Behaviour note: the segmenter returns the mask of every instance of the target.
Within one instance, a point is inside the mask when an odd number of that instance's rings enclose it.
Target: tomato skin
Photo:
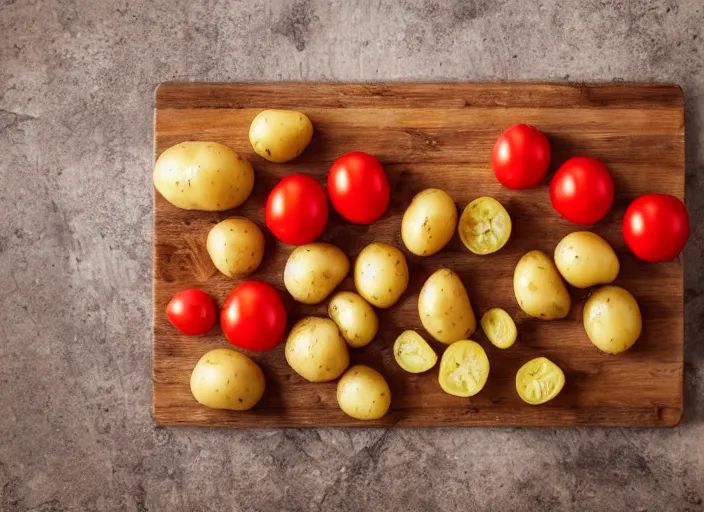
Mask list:
[[[312,242],[322,234],[326,225],[329,213],[327,196],[322,185],[310,176],[303,174],[295,174],[284,177],[273,189],[268,196],[265,208],[265,221],[267,226],[276,237],[283,242],[292,245],[300,245]]]
[[[689,237],[690,230],[688,213],[683,203],[676,196],[661,194],[648,194],[635,199],[629,206],[624,216],[622,228],[624,240],[632,252],[640,259],[650,262],[666,261],[675,258],[683,249]]]
[[[614,186],[612,178],[606,166],[598,160],[590,157],[579,156],[567,160],[558,170],[552,180],[550,187],[550,195],[552,204],[556,211],[568,220],[577,224],[592,224],[597,222],[605,216],[613,203],[614,195]]]
[[[508,127],[498,138],[493,148],[491,162],[496,177],[506,188],[517,189],[522,189],[534,187],[542,180],[547,171],[551,154],[550,145],[544,134],[532,126],[524,124],[519,124]]]
[[[213,300],[209,295],[202,291],[197,289],[186,289],[175,294],[169,302],[166,308],[166,315],[170,323],[183,334],[195,336],[202,335],[208,332],[215,324],[217,317],[217,313],[215,304]]]
[[[263,351],[272,349],[282,340],[286,326],[287,317],[286,311],[278,293],[274,288],[265,282],[250,280],[242,283],[232,290],[222,309],[220,319],[223,332],[230,343],[244,349],[256,351]]]
[[[334,162],[329,171],[327,183],[328,192],[334,208],[342,217],[351,222],[361,224],[371,224],[380,218],[387,209],[390,198],[390,188],[387,175],[379,161],[371,155],[361,152],[351,152],[340,157]]]

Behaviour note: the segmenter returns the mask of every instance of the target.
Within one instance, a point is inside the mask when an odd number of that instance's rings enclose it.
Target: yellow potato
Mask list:
[[[636,300],[627,290],[617,286],[604,286],[592,294],[586,302],[583,313],[583,321],[585,330],[592,343],[601,350],[610,354],[618,354],[627,350],[632,347],[639,337],[642,331],[642,319],[640,310]]]
[[[432,368],[437,363],[437,355],[426,341],[416,332],[412,330],[406,330],[396,340],[393,347],[393,351],[396,362],[406,371],[412,373],[422,373]]]
[[[188,210],[221,211],[232,209],[244,203],[251,193],[254,183],[254,172],[250,163],[227,146],[213,142],[196,142],[190,141],[180,143],[165,150],[158,158],[154,168],[153,179],[155,188],[168,202],[177,207]]]
[[[516,390],[521,399],[527,403],[533,405],[539,405],[548,402],[557,396],[565,385],[565,377],[563,372],[555,363],[544,357],[538,357],[524,364],[518,371],[516,377]]]
[[[332,245],[325,243],[314,243],[299,246],[291,252],[284,269],[284,283],[286,288],[295,300],[304,304],[317,304],[323,301],[344,279],[349,272],[350,266],[349,260],[342,250]]]
[[[255,117],[250,126],[249,135],[250,143],[257,154],[272,162],[281,163],[292,160],[303,152],[311,140],[313,133],[313,126],[309,118],[303,113],[290,110],[266,110],[261,112]]]
[[[447,393],[455,396],[464,397],[473,396],[480,392],[487,382],[490,367],[488,358],[483,348],[476,342],[469,340],[460,340],[446,348],[441,359],[439,374],[439,382],[442,389]]]
[[[541,251],[534,250],[527,253],[520,259],[515,269],[513,282],[515,295],[519,305],[524,312],[533,317],[545,320],[561,319],[568,315],[571,304],[570,295],[555,266],[551,259]]]
[[[246,218],[238,217],[224,220],[212,227],[208,234],[206,246],[211,259],[218,270],[225,275],[229,277],[248,274],[255,271],[259,266],[263,258],[265,246],[265,238],[258,226]]]
[[[570,284],[578,288],[585,288],[600,284],[607,284],[613,282],[619,273],[620,267],[619,261],[613,249],[608,242],[595,233],[584,231],[569,233],[560,241],[555,250],[554,259],[558,270],[564,279]]]
[[[237,410],[247,410],[253,407],[262,397],[265,387],[265,377],[260,367],[252,360],[244,354],[228,349],[214,349],[202,356],[194,368],[190,380],[190,388],[195,399],[201,404],[211,408]]]
[[[457,208],[452,198],[442,190],[430,188],[426,189],[415,195],[411,203],[404,214],[401,225],[401,235],[404,244],[411,253],[420,256],[428,256],[439,252],[452,238],[457,222]]]
[[[466,290],[458,275],[450,269],[440,269],[433,273],[425,282],[420,292],[418,302],[419,315],[423,326],[433,338],[443,343],[448,344],[470,337],[476,329],[476,319]]]
[[[343,412],[356,419],[365,420],[371,420],[378,419],[384,416],[390,407],[391,399],[390,389],[384,377],[377,371],[365,365],[355,365],[348,369],[337,384],[337,401]]]
[[[505,310],[498,308],[493,308],[486,312],[481,318],[480,323],[484,332],[491,343],[498,348],[502,349],[506,349],[512,346],[516,340],[517,336],[517,329],[514,321],[511,317]]]
[[[333,296],[328,306],[328,315],[335,322],[348,345],[354,348],[364,347],[372,341],[378,330],[379,324],[377,315],[369,303],[356,293],[344,291]]]
[[[381,308],[388,308],[397,302],[407,287],[409,279],[409,272],[405,257],[399,249],[387,244],[374,242],[363,249],[358,256],[354,268],[354,280],[356,288],[361,296],[374,306]]]
[[[293,327],[287,339],[285,347],[285,357],[291,368],[302,377],[311,382],[325,382],[333,380],[339,377],[349,365],[349,352],[336,324],[330,319],[310,316],[299,320]]]
[[[465,208],[460,218],[458,228],[459,236],[466,248],[475,254],[482,255],[490,254],[499,250],[508,242],[512,229],[511,218],[505,208],[494,198],[486,196],[474,200]]]

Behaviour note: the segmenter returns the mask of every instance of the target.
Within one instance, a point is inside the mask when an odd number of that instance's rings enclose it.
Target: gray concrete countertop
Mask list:
[[[377,510],[433,511],[438,510],[704,510],[704,342],[704,4],[699,0],[610,2],[590,0],[511,2],[501,0],[365,2],[344,1],[246,2],[175,0],[3,0],[0,4],[0,396],[0,511],[70,511]],[[687,202],[694,234],[685,252],[686,342],[686,411],[681,426],[663,430],[591,429],[452,429],[402,430],[349,429],[229,430],[156,427],[151,418],[151,197],[153,91],[158,82],[171,80],[258,81],[281,79],[355,81],[404,80],[451,80],[666,81],[682,84],[687,98]]]

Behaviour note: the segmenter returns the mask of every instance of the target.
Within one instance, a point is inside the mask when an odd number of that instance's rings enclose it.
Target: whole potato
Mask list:
[[[333,380],[340,376],[349,365],[349,352],[336,324],[330,319],[310,316],[299,320],[293,327],[287,339],[285,349],[285,357],[291,368],[302,377],[311,382],[325,382]]]
[[[520,307],[525,313],[533,317],[546,320],[560,319],[566,317],[570,310],[571,300],[567,289],[551,259],[543,252],[535,250],[527,253],[520,259],[515,269],[513,283],[515,296]]]
[[[585,288],[600,284],[607,284],[615,281],[620,269],[620,264],[615,252],[608,242],[595,233],[584,231],[569,233],[558,244],[555,250],[554,259],[558,270],[564,279],[570,284],[578,288]]]
[[[440,269],[433,273],[425,282],[420,292],[418,302],[419,315],[423,326],[429,334],[442,343],[449,344],[470,337],[476,329],[476,319],[466,290],[458,275],[450,269]]]
[[[206,246],[211,259],[218,270],[225,275],[229,277],[248,274],[255,271],[259,266],[263,258],[265,246],[265,238],[258,226],[246,218],[238,217],[224,220],[212,227],[208,234]]]
[[[633,295],[623,288],[616,286],[604,286],[592,294],[585,304],[583,315],[584,328],[591,342],[599,349],[610,354],[617,354],[625,351],[632,347],[639,337],[642,331],[642,319],[640,309]]]
[[[368,245],[360,252],[355,263],[354,272],[354,280],[356,288],[361,296],[374,306],[381,308],[388,308],[397,302],[407,287],[409,279],[409,272],[405,257],[399,249],[384,243],[375,242]]]
[[[251,193],[254,183],[254,172],[250,163],[227,146],[213,142],[201,142],[189,141],[177,144],[165,150],[158,158],[154,168],[153,179],[155,188],[168,202],[177,207],[188,210],[221,211],[232,209],[244,203]]]
[[[296,301],[306,304],[317,304],[323,301],[344,279],[349,272],[350,266],[349,260],[342,250],[330,244],[324,243],[314,243],[299,246],[291,252],[284,269],[284,283],[286,288]]]
[[[365,365],[355,365],[348,369],[337,384],[337,401],[343,412],[356,419],[365,420],[371,420],[378,419],[384,416],[390,407],[391,399],[390,389],[384,377],[377,371]]]
[[[313,126],[309,118],[303,113],[290,110],[266,110],[261,112],[255,117],[250,126],[249,135],[250,143],[257,154],[272,162],[281,163],[292,160],[303,152],[311,140],[313,133]]]
[[[342,291],[333,296],[328,306],[328,315],[337,325],[345,341],[352,347],[357,348],[365,346],[371,342],[377,333],[379,325],[378,318],[373,308],[362,297],[355,293],[347,291]]]
[[[201,404],[211,408],[237,410],[247,410],[253,407],[262,397],[265,387],[265,377],[260,367],[252,360],[244,354],[228,349],[214,349],[203,355],[194,367],[190,380],[190,388],[195,399]]]
[[[410,252],[419,256],[428,256],[439,252],[451,239],[457,224],[458,215],[456,206],[452,198],[442,190],[430,188],[426,189],[415,195],[411,203],[404,214],[401,225],[401,234],[403,242]]]

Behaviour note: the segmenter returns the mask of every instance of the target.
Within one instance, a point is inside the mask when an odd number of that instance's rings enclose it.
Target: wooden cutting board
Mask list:
[[[228,145],[252,162],[257,176],[253,194],[241,208],[225,213],[188,212],[172,206],[154,192],[154,304],[153,415],[160,424],[251,427],[311,426],[665,426],[677,424],[683,411],[683,274],[680,260],[650,265],[635,259],[626,249],[619,230],[625,208],[635,196],[653,191],[684,196],[684,139],[682,90],[675,85],[463,84],[390,84],[386,85],[283,83],[275,84],[163,84],[156,90],[155,157],[172,144],[188,140],[215,141]],[[294,172],[308,173],[323,183],[330,165],[339,155],[358,149],[376,155],[385,167],[392,186],[391,204],[384,218],[370,226],[350,225],[333,213],[322,239],[342,248],[352,260],[370,241],[385,241],[405,250],[411,271],[410,288],[392,309],[379,312],[381,327],[377,338],[366,348],[352,351],[351,361],[367,363],[385,374],[392,391],[392,408],[382,420],[364,423],[346,416],[336,405],[336,383],[310,384],[295,374],[285,363],[283,343],[271,352],[250,354],[263,368],[268,381],[265,396],[249,413],[215,410],[201,406],[190,396],[189,379],[192,368],[208,349],[230,346],[218,327],[204,337],[181,336],[168,322],[163,311],[171,296],[184,288],[197,287],[214,296],[220,306],[239,280],[224,277],[212,265],[204,244],[210,226],[231,215],[244,215],[257,223],[268,236],[265,261],[252,278],[268,281],[280,290],[289,309],[289,326],[302,315],[325,315],[325,306],[304,306],[293,302],[283,287],[282,270],[292,248],[276,241],[264,226],[263,208],[268,192],[281,177]],[[618,356],[605,355],[590,344],[581,322],[582,307],[589,292],[572,289],[573,307],[566,320],[546,322],[528,318],[517,306],[512,289],[513,269],[523,253],[536,248],[551,254],[561,237],[580,228],[562,219],[551,207],[546,183],[527,191],[512,191],[499,185],[489,165],[492,146],[502,130],[514,123],[530,123],[548,135],[553,151],[550,174],[571,156],[588,155],[602,160],[613,173],[617,191],[614,206],[606,218],[592,229],[613,244],[623,267],[616,283],[632,292],[640,304],[644,322],[643,336],[630,351]],[[391,344],[404,328],[422,330],[417,311],[417,296],[426,276],[443,265],[459,273],[470,295],[477,317],[493,306],[505,308],[517,321],[520,340],[505,352],[492,347],[480,331],[472,337],[485,347],[492,366],[488,382],[482,393],[468,399],[445,395],[437,382],[437,368],[419,376],[406,373],[395,364]],[[514,230],[507,246],[493,256],[470,255],[456,236],[440,254],[424,259],[409,255],[400,240],[400,220],[413,195],[426,187],[439,187],[450,193],[461,210],[472,199],[489,194],[505,204],[513,220]],[[272,164],[255,155],[248,141],[248,128],[256,113],[267,108],[299,109],[309,116],[315,127],[314,139],[301,157],[288,164]],[[515,374],[524,361],[544,355],[563,367],[567,382],[561,394],[549,404],[533,407],[522,402],[515,392]],[[350,277],[339,288],[355,289]],[[438,354],[445,347],[431,341]]]

